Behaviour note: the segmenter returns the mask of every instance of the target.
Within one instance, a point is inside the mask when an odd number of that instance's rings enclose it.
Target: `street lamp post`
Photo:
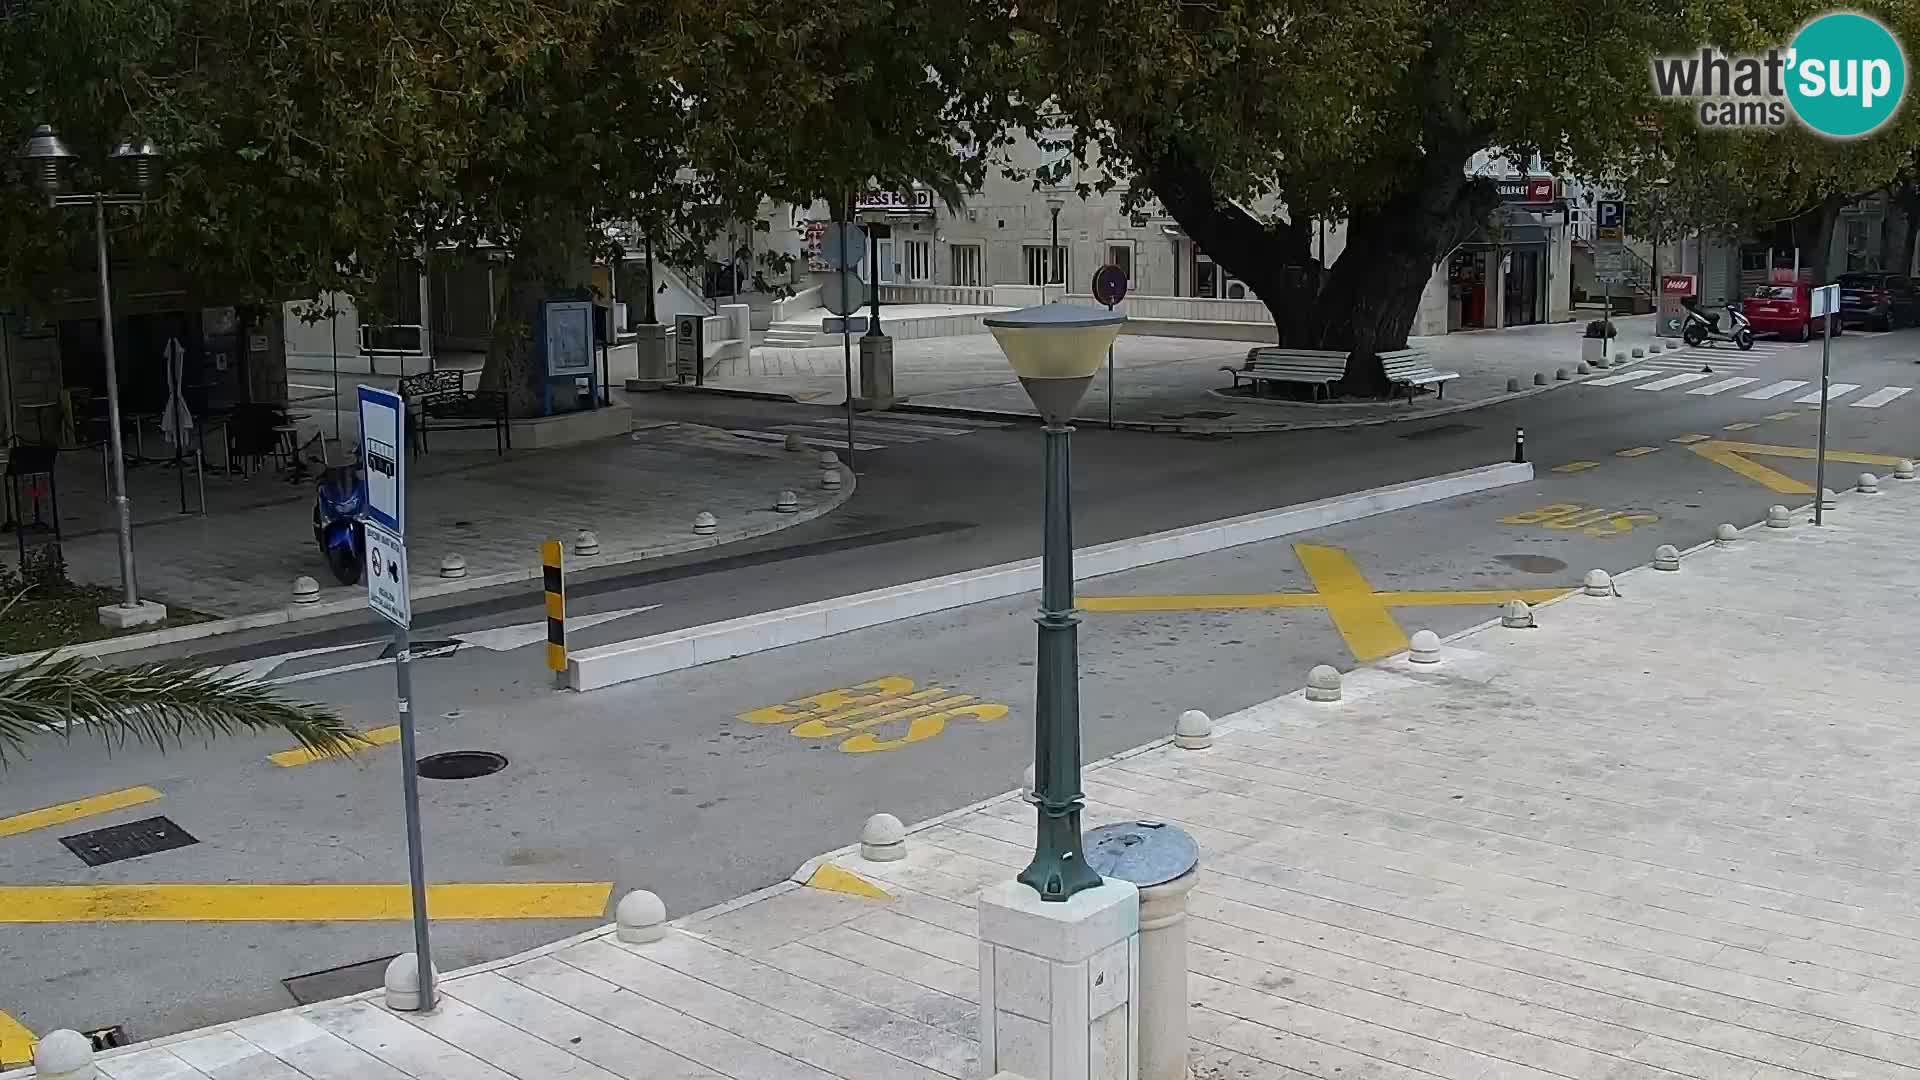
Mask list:
[[[857,215],[859,222],[866,226],[869,239],[870,323],[865,335],[870,338],[883,336],[880,320],[880,297],[881,275],[878,227],[886,222],[887,216],[884,209],[861,210]]]
[[[1044,421],[1045,470],[1041,608],[1038,616],[1034,790],[1038,816],[1036,846],[1032,862],[1017,878],[1047,901],[1063,901],[1102,882],[1086,860],[1081,835],[1081,745],[1078,702],[1077,627],[1074,593],[1069,444],[1073,414],[1126,318],[1106,310],[1049,303],[984,319]]]
[[[74,157],[50,125],[39,125],[29,139],[20,157],[33,171],[52,208],[91,208],[93,218],[108,420],[113,502],[116,511],[122,597],[117,613],[110,606],[101,610],[102,622],[123,627],[157,621],[165,617],[164,606],[139,601],[132,542],[130,503],[127,493],[111,297],[106,218],[107,206],[143,206],[158,154],[150,142],[131,137],[111,152],[110,161],[130,167],[137,193],[61,193],[66,171]]]
[[[1048,258],[1049,272],[1046,276],[1049,284],[1060,284],[1065,282],[1065,268],[1062,264],[1059,241],[1059,218],[1066,201],[1059,197],[1050,197],[1045,201],[1051,217],[1051,245]]]

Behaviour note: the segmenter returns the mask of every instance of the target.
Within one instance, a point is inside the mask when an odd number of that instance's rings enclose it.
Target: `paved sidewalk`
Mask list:
[[[1920,919],[1913,914],[1912,821],[1920,807],[1920,739],[1910,722],[1920,678],[1887,628],[1920,619],[1920,572],[1903,537],[1920,503],[1920,482],[1887,481],[1882,495],[1843,495],[1826,528],[1750,529],[1731,547],[1690,553],[1677,574],[1640,568],[1617,578],[1618,596],[1571,598],[1539,609],[1539,630],[1482,627],[1449,642],[1435,667],[1395,658],[1348,675],[1343,703],[1317,706],[1289,694],[1223,720],[1209,751],[1152,745],[1090,769],[1088,825],[1149,815],[1187,827],[1203,846],[1202,882],[1192,898],[1190,1025],[1199,1080],[1425,1080],[1906,1078],[1920,1075]],[[102,1056],[112,1080],[631,1078],[971,1080],[977,1076],[975,894],[1026,861],[1033,812],[1012,793],[917,829],[905,861],[878,865],[842,851],[830,863],[888,893],[879,899],[788,883],[677,923],[661,943],[625,946],[604,931],[449,978],[436,1016],[389,1013],[374,995],[287,1011]]]

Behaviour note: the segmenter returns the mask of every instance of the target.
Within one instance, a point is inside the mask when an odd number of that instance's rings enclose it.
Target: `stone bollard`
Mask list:
[[[1533,385],[1538,386],[1543,386],[1548,385],[1549,381],[1547,375],[1542,372],[1536,372],[1533,377]]]
[[[1831,489],[1822,489],[1819,498],[1819,508],[1824,511],[1837,509],[1837,494]]]
[[[410,952],[397,955],[389,964],[385,972],[384,985],[387,1007],[395,1011],[420,1011],[422,1007],[421,985],[416,954]],[[433,973],[437,982],[439,974],[436,968]]]
[[[1035,773],[1034,766],[1030,764],[1024,769],[1020,790],[1022,800],[1030,803],[1035,801]]]
[[[1894,465],[1892,474],[1895,479],[1904,480],[1911,480],[1915,478],[1915,466],[1911,460],[1902,459]]]
[[[835,451],[824,450],[819,453],[818,461],[821,468],[831,468],[838,469],[841,463]]]
[[[1510,377],[1507,381],[1506,393],[1516,393],[1522,388],[1518,377]]]
[[[799,501],[796,493],[790,490],[783,490],[779,495],[774,507],[776,513],[789,514],[797,513],[799,509]]]
[[[1724,523],[1716,527],[1714,542],[1716,547],[1729,547],[1736,543],[1740,538],[1738,529],[1730,523]]]
[[[1174,730],[1174,743],[1177,748],[1192,750],[1205,749],[1213,746],[1213,726],[1211,718],[1204,712],[1199,710],[1186,710],[1177,718]]]
[[[293,584],[292,595],[293,603],[299,605],[317,603],[320,593],[320,586],[314,578],[302,575],[296,578]]]
[[[599,556],[601,548],[594,531],[582,529],[577,532],[572,548],[572,554],[579,557]]]
[[[458,579],[467,577],[467,566],[464,557],[456,553],[444,556],[440,565],[439,576],[444,579]]]
[[[1104,879],[1128,882],[1138,889],[1138,955],[1135,981],[1138,988],[1137,1068],[1096,1074],[1135,1077],[1139,1080],[1189,1080],[1188,1014],[1192,1008],[1189,995],[1188,898],[1199,879],[1200,848],[1189,833],[1159,821],[1145,820],[1099,827],[1085,833],[1086,864]]]
[[[701,512],[696,515],[693,525],[693,531],[695,535],[713,535],[717,530],[717,520],[711,512]]]
[[[1576,374],[1584,375],[1591,373],[1591,368],[1585,361],[1577,363],[1575,370]]]
[[[1642,347],[1634,347],[1631,351],[1631,356],[1636,359],[1644,358],[1647,354],[1646,349]]]
[[[906,858],[906,832],[901,822],[891,814],[882,813],[871,816],[863,828],[860,838],[860,853],[862,858],[878,862],[897,861]]]
[[[1766,527],[1777,529],[1785,529],[1791,526],[1791,511],[1785,506],[1776,504],[1768,509],[1766,521]]]
[[[840,469],[836,467],[821,469],[820,479],[822,487],[827,490],[837,490],[843,485],[843,479]]]
[[[1606,597],[1617,595],[1612,580],[1609,574],[1602,569],[1595,569],[1588,572],[1584,580],[1583,590],[1585,595]]]
[[[664,904],[656,894],[645,890],[633,890],[621,898],[616,909],[616,937],[618,941],[631,944],[644,944],[659,941],[665,937],[667,916]]]
[[[1535,628],[1535,620],[1531,607],[1522,600],[1514,599],[1507,602],[1503,610],[1502,625],[1507,628]]]
[[[791,452],[804,452],[807,448],[804,438],[800,433],[791,432],[786,435],[784,443],[784,450]]]
[[[42,1080],[93,1080],[100,1075],[95,1064],[91,1040],[79,1032],[69,1029],[59,1029],[49,1033],[35,1044],[32,1061],[36,1076]]]
[[[1568,381],[1570,377],[1568,369],[1564,368],[1557,368],[1554,375],[1555,381]]]
[[[1310,670],[1306,690],[1306,700],[1316,702],[1336,702],[1342,699],[1341,674],[1330,665],[1319,665]]]
[[[1680,557],[1676,547],[1672,545],[1659,545],[1654,554],[1653,565],[1656,570],[1665,571],[1678,571],[1680,567]]]
[[[1861,493],[1874,494],[1879,492],[1879,480],[1873,473],[1861,473],[1857,480],[1856,490]]]
[[[1414,633],[1410,640],[1409,661],[1418,664],[1433,664],[1441,661],[1440,640],[1437,634],[1431,630],[1423,629]]]

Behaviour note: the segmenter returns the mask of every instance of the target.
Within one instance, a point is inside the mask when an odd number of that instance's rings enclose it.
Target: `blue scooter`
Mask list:
[[[343,585],[354,585],[360,580],[364,563],[365,537],[361,516],[366,502],[367,488],[364,471],[357,463],[323,467],[319,477],[313,514],[315,540],[336,580]]]

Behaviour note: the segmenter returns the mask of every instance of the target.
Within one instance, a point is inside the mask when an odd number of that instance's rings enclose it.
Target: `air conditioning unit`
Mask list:
[[[978,221],[979,217],[979,211],[975,208],[968,208],[966,212],[968,221]]]

